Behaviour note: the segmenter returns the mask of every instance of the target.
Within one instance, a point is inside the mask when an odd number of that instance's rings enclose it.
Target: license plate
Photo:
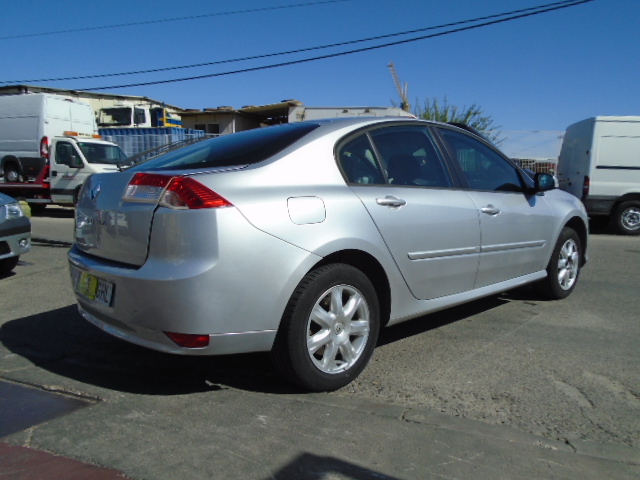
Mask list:
[[[90,299],[108,306],[111,304],[114,287],[113,283],[99,278],[86,272],[80,271],[75,284],[75,291],[80,294]]]

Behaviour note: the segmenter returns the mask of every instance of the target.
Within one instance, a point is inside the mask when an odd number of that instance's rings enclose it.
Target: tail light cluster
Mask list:
[[[190,177],[176,177],[167,175],[148,173],[136,173],[127,186],[122,199],[127,202],[152,203],[175,209],[193,209],[218,208],[232,206],[228,201],[199,182]]]
[[[589,176],[585,176],[584,178],[582,194],[581,200],[584,202],[587,198],[589,194],[590,188],[590,180]]]
[[[40,153],[40,157],[43,158],[48,159],[49,157],[49,140],[47,136],[43,136],[40,141],[40,148],[39,146]]]

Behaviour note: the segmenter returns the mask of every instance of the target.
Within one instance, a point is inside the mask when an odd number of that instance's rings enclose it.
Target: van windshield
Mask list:
[[[127,160],[127,157],[120,147],[113,145],[108,145],[84,142],[79,142],[79,147],[87,161],[92,164],[110,164],[117,165]]]

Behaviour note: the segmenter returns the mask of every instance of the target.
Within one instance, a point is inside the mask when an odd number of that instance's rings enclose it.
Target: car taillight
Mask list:
[[[218,208],[232,206],[230,202],[197,181],[190,177],[176,177],[165,175],[146,173],[136,173],[127,186],[123,197],[123,201],[147,203],[154,203],[174,209],[191,209]]]
[[[43,158],[48,159],[49,157],[49,144],[48,137],[44,135],[41,139],[40,144],[40,157]]]
[[[582,196],[581,200],[584,202],[587,198],[589,193],[590,187],[590,180],[589,176],[585,176],[583,185]]]

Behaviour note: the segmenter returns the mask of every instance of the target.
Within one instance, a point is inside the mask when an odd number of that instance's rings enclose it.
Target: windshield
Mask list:
[[[100,112],[100,116],[98,124],[101,126],[131,126],[131,107],[115,107],[113,108],[103,108]]]
[[[218,137],[170,152],[133,167],[132,170],[183,170],[198,168],[208,168],[238,166],[257,163],[267,159],[284,149],[319,126],[317,124],[303,123],[280,125],[255,129]]]
[[[127,157],[120,147],[115,145],[101,144],[80,142],[79,147],[87,161],[92,164],[111,164],[116,165],[127,160]]]

